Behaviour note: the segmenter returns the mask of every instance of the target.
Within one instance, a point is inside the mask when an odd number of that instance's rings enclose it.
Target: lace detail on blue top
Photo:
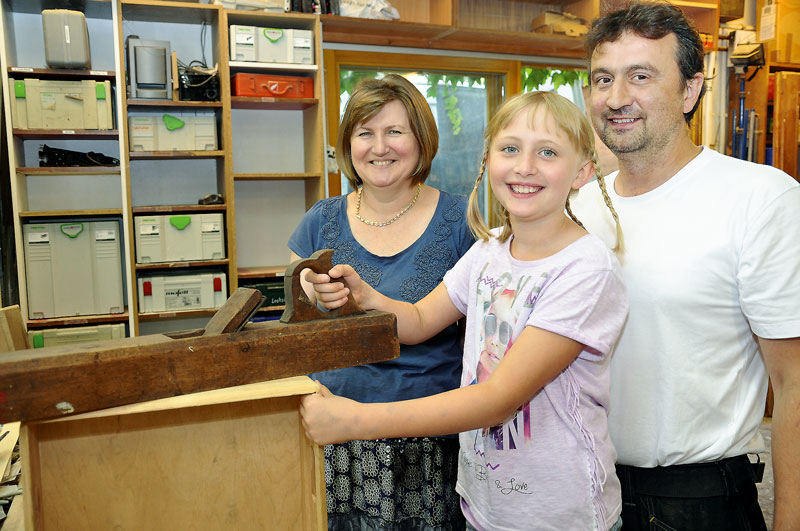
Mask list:
[[[432,231],[437,236],[414,254],[414,262],[417,274],[411,276],[403,281],[400,290],[402,298],[409,302],[416,302],[433,290],[440,281],[446,271],[453,267],[457,258],[450,247],[443,243],[452,235],[454,223],[462,222],[465,213],[456,196],[450,196],[442,212],[442,219]],[[333,249],[332,261],[334,265],[342,263],[350,264],[364,281],[377,290],[381,282],[382,270],[372,265],[357,261],[356,253],[353,242],[341,239],[342,229],[339,222],[339,208],[334,200],[327,200],[322,209],[323,216],[328,220],[322,228],[321,235],[325,242],[324,248]]]

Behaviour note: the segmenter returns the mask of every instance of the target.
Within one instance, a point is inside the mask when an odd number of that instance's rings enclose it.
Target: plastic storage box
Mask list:
[[[88,30],[84,14],[78,11],[63,9],[46,9],[41,12],[44,38],[46,64],[52,68],[86,69],[90,68],[90,52]]]
[[[168,312],[187,310],[212,309],[221,307],[227,299],[226,274],[220,273],[208,273],[142,276],[137,279],[138,287],[139,313]]]
[[[237,73],[233,76],[232,91],[234,96],[263,97],[304,98],[314,98],[313,80],[311,78],[296,76],[287,76],[268,74]]]
[[[112,98],[110,81],[83,80],[79,81],[45,80],[27,78],[23,80],[9,80],[12,90],[13,103],[12,122],[14,128],[47,129],[95,129],[106,130],[113,129],[114,124],[112,108]]]
[[[314,64],[313,40],[313,31],[307,30],[258,27],[254,26],[230,25],[230,49],[232,61],[243,61],[271,63],[306,64],[310,65]]]
[[[40,348],[61,345],[114,339],[118,339],[126,337],[124,323],[81,327],[57,328],[27,331],[33,348]]]
[[[23,224],[23,231],[29,318],[34,319],[69,316],[122,313],[124,309],[120,236],[120,223],[116,221],[86,221],[80,222],[33,224]]]
[[[129,131],[131,151],[138,152],[163,151],[212,151],[217,149],[217,125],[215,116],[197,115],[185,115],[175,116],[167,114],[155,116],[129,116]]]
[[[199,260],[220,260],[225,258],[223,215],[219,213],[205,214],[140,216],[135,217],[136,263],[150,263]]]

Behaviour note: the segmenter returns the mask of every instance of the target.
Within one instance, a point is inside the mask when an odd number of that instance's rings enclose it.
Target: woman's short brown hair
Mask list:
[[[351,137],[354,129],[378,114],[384,105],[392,101],[399,101],[404,107],[407,113],[412,131],[418,143],[420,156],[416,167],[412,175],[412,185],[425,182],[430,172],[432,162],[438,150],[438,130],[431,110],[425,98],[411,82],[398,74],[389,74],[380,79],[363,79],[358,82],[349,99],[338,132],[336,151],[337,164],[344,173],[353,189],[357,188],[362,182],[353,165],[351,153]]]

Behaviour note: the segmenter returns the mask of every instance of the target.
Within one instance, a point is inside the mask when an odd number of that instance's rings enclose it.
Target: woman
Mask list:
[[[292,261],[309,256],[318,249],[334,249],[333,264],[350,264],[366,282],[385,295],[413,303],[427,295],[474,242],[466,223],[466,199],[425,185],[438,145],[438,133],[432,113],[422,94],[402,76],[390,74],[379,80],[365,79],[358,83],[349,100],[338,133],[336,159],[355,192],[319,201],[305,216],[289,241]],[[327,498],[329,529],[465,529],[455,488],[459,447],[457,437],[354,441],[325,447]],[[402,345],[399,359],[311,375],[337,394],[360,401],[375,402],[411,399],[459,387],[462,353],[457,326],[451,326],[422,344],[411,346]],[[313,288],[307,287],[306,292],[313,298]]]

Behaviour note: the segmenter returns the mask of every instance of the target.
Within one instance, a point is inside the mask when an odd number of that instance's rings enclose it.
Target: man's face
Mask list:
[[[677,39],[673,33],[659,39],[648,39],[626,31],[618,40],[601,44],[595,48],[591,58],[591,92],[590,99],[591,115],[594,126],[604,143],[617,155],[636,152],[656,158],[663,149],[686,131],[684,113],[691,109],[697,96],[696,91],[689,91],[680,73],[676,59]]]

